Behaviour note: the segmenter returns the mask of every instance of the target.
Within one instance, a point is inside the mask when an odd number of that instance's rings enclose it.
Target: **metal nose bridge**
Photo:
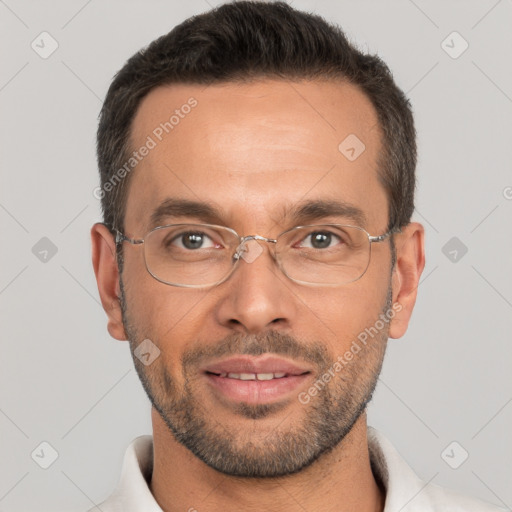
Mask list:
[[[241,237],[240,242],[238,246],[234,255],[234,259],[240,259],[242,253],[244,252],[246,243],[252,240],[257,240],[264,241],[270,243],[277,243],[277,239],[272,239],[258,235],[250,235]]]

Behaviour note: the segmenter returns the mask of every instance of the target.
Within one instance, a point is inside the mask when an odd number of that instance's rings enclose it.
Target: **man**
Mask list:
[[[492,511],[496,507],[420,481],[383,436],[366,424],[366,413],[382,364],[388,337],[400,338],[408,327],[424,262],[424,233],[421,225],[413,222],[416,152],[414,124],[409,104],[380,58],[363,54],[349,44],[341,31],[318,17],[297,11],[283,3],[237,2],[187,20],[131,58],[114,79],[103,106],[98,133],[98,155],[104,223],[92,226],[93,264],[110,335],[119,340],[128,340],[137,372],[152,404],[153,436],[140,437],[127,449],[121,480],[114,494],[94,510],[136,512],[261,510],[266,511]]]

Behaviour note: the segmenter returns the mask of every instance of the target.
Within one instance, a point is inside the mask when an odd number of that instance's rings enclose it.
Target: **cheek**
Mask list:
[[[196,340],[203,327],[206,318],[204,310],[204,291],[182,289],[163,284],[154,279],[147,271],[144,265],[144,261],[134,258],[130,262],[126,262],[123,277],[128,320],[135,330],[139,338],[138,343],[147,338],[157,345],[161,352],[162,363],[175,376],[181,375],[181,357],[191,342]]]
[[[371,265],[361,279],[337,289],[318,289],[302,295],[304,303],[314,314],[309,316],[319,328],[318,337],[325,340],[330,351],[338,355],[346,350],[355,339],[367,328],[374,325],[385,307],[389,288],[389,267],[385,261],[382,265]],[[308,332],[314,336],[314,331],[310,326]]]
[[[138,344],[144,339],[148,338],[156,344],[162,350],[161,344],[172,334],[173,328],[179,324],[179,320],[186,314],[187,305],[186,301],[173,300],[173,291],[172,287],[159,282],[150,275],[145,266],[142,248],[137,248],[129,254],[125,251],[123,281],[127,311],[127,319],[136,332],[140,340],[136,340]]]
[[[335,356],[345,352],[360,333],[375,323],[386,304],[389,281],[386,273],[382,272],[366,274],[359,280],[337,289],[323,289],[311,290],[307,293],[298,294],[311,314],[305,314],[297,327],[297,334],[308,334],[307,338],[321,340],[326,344],[326,348]]]

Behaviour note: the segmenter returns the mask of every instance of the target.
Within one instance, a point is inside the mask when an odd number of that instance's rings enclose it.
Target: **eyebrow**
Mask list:
[[[213,224],[217,224],[222,223],[222,213],[214,206],[206,202],[187,200],[188,199],[167,198],[154,210],[150,217],[149,225],[149,229],[159,226],[166,220],[170,218],[185,217],[196,219],[202,222]]]
[[[353,222],[356,226],[365,227],[367,221],[366,216],[362,209],[352,204],[343,201],[329,200],[309,200],[297,204],[292,207],[290,211],[285,213],[286,216],[290,216],[296,221],[302,223],[321,220],[330,217],[343,217],[343,219]]]
[[[291,206],[283,206],[281,213],[282,220],[287,219],[294,222],[298,225],[331,217],[342,217],[360,227],[365,227],[367,219],[363,211],[354,205],[343,201],[319,199],[303,201]],[[184,217],[206,223],[212,224],[227,225],[223,212],[211,203],[170,197],[164,200],[151,214],[149,224],[149,230],[168,222],[174,218]]]

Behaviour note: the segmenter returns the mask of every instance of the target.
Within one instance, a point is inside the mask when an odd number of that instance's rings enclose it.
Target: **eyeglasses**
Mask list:
[[[381,242],[400,230],[394,229],[378,236],[372,236],[361,227],[336,224],[298,226],[283,232],[275,240],[257,235],[241,236],[231,228],[208,224],[190,224],[162,225],[153,229],[142,239],[131,239],[116,229],[116,246],[124,241],[134,245],[144,244],[144,257],[147,270],[155,279],[167,285],[192,288],[202,288],[221,284],[230,277],[242,259],[251,264],[264,250],[258,242],[266,242],[275,245],[271,255],[283,273],[291,280],[301,284],[323,286],[336,286],[350,283],[361,278],[369,266],[372,244]]]

